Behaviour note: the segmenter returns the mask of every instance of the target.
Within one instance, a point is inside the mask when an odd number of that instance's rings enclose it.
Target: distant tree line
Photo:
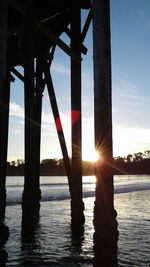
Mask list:
[[[125,157],[115,157],[114,160],[114,173],[117,174],[150,174],[150,150],[146,150],[144,153],[140,152],[132,154],[129,154]]]
[[[55,175],[66,175],[63,159],[58,159],[54,158],[56,159],[43,159],[40,164],[40,174],[44,176]],[[15,161],[7,162],[7,175],[15,176],[20,175],[24,175],[24,167],[25,163],[24,160],[20,159],[18,159]],[[83,175],[90,175],[94,174],[94,163],[86,161],[83,161],[82,164],[83,171]]]
[[[148,150],[143,153],[140,152],[132,154],[128,154],[127,156],[123,157],[117,156],[119,157],[114,157],[113,162],[114,174],[150,174],[150,150]],[[54,158],[56,159],[45,159],[41,161],[40,168],[40,174],[49,176],[50,175],[66,175],[66,174],[64,166],[63,159],[58,159]],[[7,175],[24,175],[24,160],[21,159],[17,159],[16,161],[7,162]],[[92,162],[86,161],[82,161],[83,176],[84,175],[93,175],[94,173],[94,163]]]

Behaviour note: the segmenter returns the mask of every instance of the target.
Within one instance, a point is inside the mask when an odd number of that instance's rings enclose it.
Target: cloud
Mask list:
[[[83,124],[89,125],[93,124],[94,126],[94,118],[93,117],[89,117],[85,118],[84,116],[83,120]]]
[[[10,105],[10,116],[15,116],[20,118],[24,118],[24,108],[17,104],[13,102],[11,102]],[[53,114],[49,112],[50,113],[48,113],[44,111],[42,111],[42,118],[43,128],[50,127],[53,125],[54,125],[54,119]],[[70,116],[70,111],[65,113],[60,113],[60,117],[63,125],[67,125],[69,122],[70,118],[71,114]],[[22,123],[22,120],[19,122]]]
[[[24,117],[24,109],[19,105],[13,102],[11,102],[10,105],[10,115],[12,116],[16,116],[22,118]]]
[[[14,130],[15,135],[16,134],[20,134],[21,132],[21,130]]]
[[[42,112],[42,121],[43,123],[52,124],[54,121],[53,117],[51,113],[47,113],[43,111]]]
[[[143,152],[148,149],[150,149],[150,129],[146,128],[140,128],[139,126],[133,127],[129,127],[122,125],[114,125],[113,130],[113,137],[114,151],[114,155],[126,155],[130,153]]]
[[[122,79],[118,79],[113,85],[113,89],[112,91],[113,95],[113,99],[114,107],[116,107],[116,102],[117,102],[119,106],[121,104],[122,106],[127,105],[129,106],[129,104],[132,108],[136,106],[141,106],[144,102],[144,106],[147,101],[149,99],[144,96],[140,94],[143,92],[142,88],[140,88],[134,83]]]
[[[55,136],[53,135],[57,136],[56,126],[55,123],[54,118],[52,113],[50,113],[42,112],[42,135],[46,137],[47,136]],[[71,127],[70,126],[70,122],[71,114],[69,110],[68,112],[64,113],[60,113],[60,117],[64,133],[65,133],[68,137],[69,133]]]
[[[59,63],[53,63],[51,67],[51,70],[56,72],[62,74],[70,75],[70,69],[64,66],[63,64]]]
[[[53,63],[51,67],[52,71],[56,72],[60,74],[70,75],[70,69],[63,65],[64,64],[58,63]],[[93,88],[93,80],[91,76],[92,75],[89,75],[85,73],[82,72],[82,84],[84,87]]]
[[[93,78],[91,77],[92,76],[85,73],[82,73],[82,83],[83,87],[93,88]]]
[[[52,113],[50,114],[51,113],[47,113],[43,111],[42,114],[42,119],[43,123],[53,124],[54,122],[54,118]],[[70,111],[65,113],[60,113],[60,117],[62,122],[62,124],[67,124],[69,122],[71,115],[70,116]]]
[[[139,90],[138,86],[135,84],[126,80],[122,79],[118,79],[113,85],[113,92],[118,94],[121,96],[127,95],[126,96],[136,95],[138,90]]]

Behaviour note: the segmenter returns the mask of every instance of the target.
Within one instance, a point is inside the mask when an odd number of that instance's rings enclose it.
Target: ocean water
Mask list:
[[[85,232],[83,237],[77,242],[72,238],[70,228],[70,199],[67,181],[67,177],[46,177],[42,176],[40,180],[42,193],[42,198],[39,223],[37,225],[34,238],[27,242],[22,241],[21,236],[21,200],[23,188],[23,177],[7,177],[7,196],[6,219],[6,225],[9,227],[10,233],[9,239],[4,246],[2,252],[8,255],[7,259],[6,266],[82,266],[93,266],[93,260],[94,256],[93,249],[93,235],[94,231],[93,224],[93,212],[95,189],[95,176],[89,176],[83,177],[83,195],[85,206]],[[115,206],[119,217],[117,217],[119,234],[117,258],[118,258],[118,266],[150,266],[150,175],[118,175],[114,176]]]

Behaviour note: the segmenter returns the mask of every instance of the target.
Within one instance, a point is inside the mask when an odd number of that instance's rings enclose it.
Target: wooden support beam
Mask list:
[[[87,49],[81,42],[81,51],[85,56],[87,53]],[[65,32],[68,36],[70,39],[71,37],[71,31],[68,27],[64,30]]]
[[[36,60],[36,68],[34,97],[34,115],[33,113],[34,119],[34,133],[33,131],[34,153],[33,171],[34,179],[34,183],[36,194],[38,197],[37,201],[35,214],[38,215],[40,207],[40,203],[37,202],[41,199],[40,180],[40,155],[41,135],[41,127],[42,107],[42,101],[43,93],[45,85],[45,82],[43,78],[44,66],[44,49],[41,43],[39,39],[39,41],[38,52]]]
[[[46,36],[52,43],[53,44],[55,44],[62,49],[62,50],[76,61],[78,61],[77,62],[82,60],[81,58],[81,54],[80,56],[78,55],[68,46],[53,32],[45,26],[44,27],[43,23],[34,18],[32,18],[32,22],[35,26],[37,28],[42,32],[42,34]],[[15,8],[23,15],[24,15],[24,6],[21,4],[20,4],[18,0],[13,0],[15,1],[9,0],[9,3]]]
[[[0,86],[0,221],[4,219],[5,217],[6,196],[6,191],[5,187],[6,183],[6,174],[7,164],[8,136],[8,130],[9,116],[9,112],[10,92],[10,73],[7,69],[6,80],[2,82],[4,82],[3,86]]]
[[[112,230],[116,229],[117,225],[116,220],[116,213],[114,209],[114,200],[113,177],[113,169],[112,146],[112,101],[111,78],[111,57],[110,34],[110,13],[109,0],[93,0],[92,9],[93,7],[93,37],[94,71],[94,108],[95,130],[95,146],[97,151],[100,155],[100,159],[97,163],[95,167],[96,176],[97,180],[96,187],[96,196],[94,212],[94,223],[95,231],[96,235]]]
[[[72,188],[71,209],[71,215],[72,219],[71,224],[72,228],[72,232],[76,234],[82,233],[84,229],[83,226],[85,221],[83,212],[84,210],[84,204],[82,200],[82,151],[81,147],[82,143],[81,138],[81,62],[75,62],[71,57],[71,101],[72,123],[71,127],[72,129],[72,171],[71,184]],[[80,9],[74,9],[72,13],[71,20],[71,49],[75,51],[80,57],[81,51],[80,47],[81,41],[81,18]]]
[[[13,69],[12,67],[11,72],[17,76],[23,83],[24,81],[24,76],[18,71],[14,68]]]
[[[8,10],[8,4],[6,0],[1,0],[0,3],[0,56],[0,222],[5,216],[5,211],[6,193],[5,189],[6,177],[7,152],[8,132],[8,123],[9,105],[10,85],[7,81],[6,66],[7,62],[6,64],[7,58],[6,60],[7,42],[7,32]]]
[[[9,231],[8,227],[4,224],[5,215],[6,199],[6,188],[5,190],[6,182],[6,177],[7,157],[8,135],[8,125],[9,109],[10,87],[9,70],[7,64],[7,36],[8,14],[8,4],[7,0],[1,0],[0,3],[0,245],[4,245],[5,241],[8,237],[9,235]]]
[[[70,162],[69,158],[66,144],[64,134],[62,125],[57,104],[56,98],[54,90],[54,88],[50,72],[49,68],[49,64],[47,63],[46,62],[45,71],[45,78],[48,90],[49,97],[51,104],[52,109],[54,117],[56,128],[59,140],[62,152],[64,163],[68,180],[70,192],[71,193],[71,173],[71,169]]]
[[[62,49],[62,50],[76,61],[78,62],[79,61],[80,63],[81,59],[81,56],[78,55],[68,46],[53,32],[49,29],[46,28],[43,24],[38,21],[34,19],[34,23],[41,32],[54,44],[55,44]]]
[[[38,91],[35,92],[35,86],[34,67],[35,63],[34,56],[34,37],[31,25],[30,24],[30,20],[26,17],[24,29],[24,38],[23,42],[24,48],[24,78],[25,100],[25,178],[23,195],[22,200],[22,235],[23,237],[31,234],[34,230],[34,224],[39,212],[40,205],[39,203],[41,196],[39,185],[39,155],[40,151],[39,148],[40,138],[40,134],[41,110],[41,94],[38,99]],[[38,84],[41,79],[41,75],[38,71]]]
[[[23,214],[23,218],[24,222],[27,217],[32,218],[33,214],[33,190],[34,186],[33,175],[33,149],[34,151],[33,142],[33,123],[34,123],[33,119],[34,97],[34,64],[33,47],[33,43],[32,34],[30,30],[30,25],[26,21],[26,24],[24,30],[24,84],[24,88],[25,114],[25,178],[23,196],[22,204]]]
[[[30,24],[29,26],[27,22],[24,34],[24,79],[25,99],[25,164],[26,166],[25,171],[25,175],[27,179],[25,180],[25,184],[29,182],[29,185],[33,180],[33,179],[30,168],[31,169],[33,164],[32,151],[33,150],[32,143],[33,139],[32,134],[33,136],[33,126],[34,122],[33,118],[34,108],[34,58],[33,53],[34,55],[33,48],[33,42],[32,33],[30,29]]]
[[[90,9],[90,10],[85,23],[81,34],[81,39],[83,43],[86,36],[88,30],[92,19],[92,9]]]
[[[83,44],[84,41],[88,30],[92,19],[92,11],[90,8],[90,10],[85,23],[81,34],[81,51],[85,56],[87,53],[87,49]],[[65,33],[71,38],[71,31],[68,27],[65,29]]]

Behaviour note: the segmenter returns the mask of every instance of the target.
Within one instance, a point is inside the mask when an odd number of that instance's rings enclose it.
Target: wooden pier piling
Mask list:
[[[71,57],[71,113],[72,119],[71,123],[72,135],[72,166],[71,189],[72,187],[71,194],[71,221],[72,231],[75,233],[83,232],[83,226],[85,220],[83,210],[84,212],[84,204],[82,198],[82,139],[81,132],[82,128],[81,121],[81,67],[81,61],[76,61]],[[71,49],[76,52],[79,58],[81,57],[81,18],[80,9],[74,9],[72,13],[71,22]]]
[[[6,177],[7,157],[8,135],[8,118],[9,110],[10,88],[10,75],[9,68],[7,64],[7,38],[8,16],[8,2],[5,0],[1,0],[0,3],[0,246],[4,244],[9,235],[9,231],[8,227],[4,224],[5,217],[6,197]]]
[[[114,208],[114,200],[113,177],[113,169],[112,146],[112,106],[111,97],[112,99],[111,90],[111,57],[110,34],[110,15],[109,0],[93,0],[92,9],[93,7],[93,43],[94,65],[94,108],[95,130],[95,145],[96,149],[99,154],[100,158],[95,167],[95,171],[97,180],[96,187],[96,197],[94,211],[94,221],[95,233],[97,236],[112,231],[112,232],[117,230],[116,215]]]
[[[5,187],[6,179],[6,175],[7,153],[8,131],[8,123],[9,103],[10,87],[9,76],[7,70],[7,55],[6,57],[7,51],[7,31],[8,9],[8,5],[7,1],[3,0],[1,1],[0,2],[0,220],[2,220],[5,216],[5,210],[6,192]]]
[[[42,78],[41,61],[38,56],[35,68],[34,47],[34,33],[30,24],[30,20],[27,19],[24,26],[24,43],[23,41],[24,48],[24,78],[25,100],[25,175],[24,188],[22,202],[22,235],[26,235],[33,231],[34,226],[34,222],[35,222],[39,213],[40,205],[41,194],[39,182],[40,170],[40,146],[41,124],[41,118],[42,96],[42,87],[41,89]],[[34,74],[36,70],[36,75]]]

